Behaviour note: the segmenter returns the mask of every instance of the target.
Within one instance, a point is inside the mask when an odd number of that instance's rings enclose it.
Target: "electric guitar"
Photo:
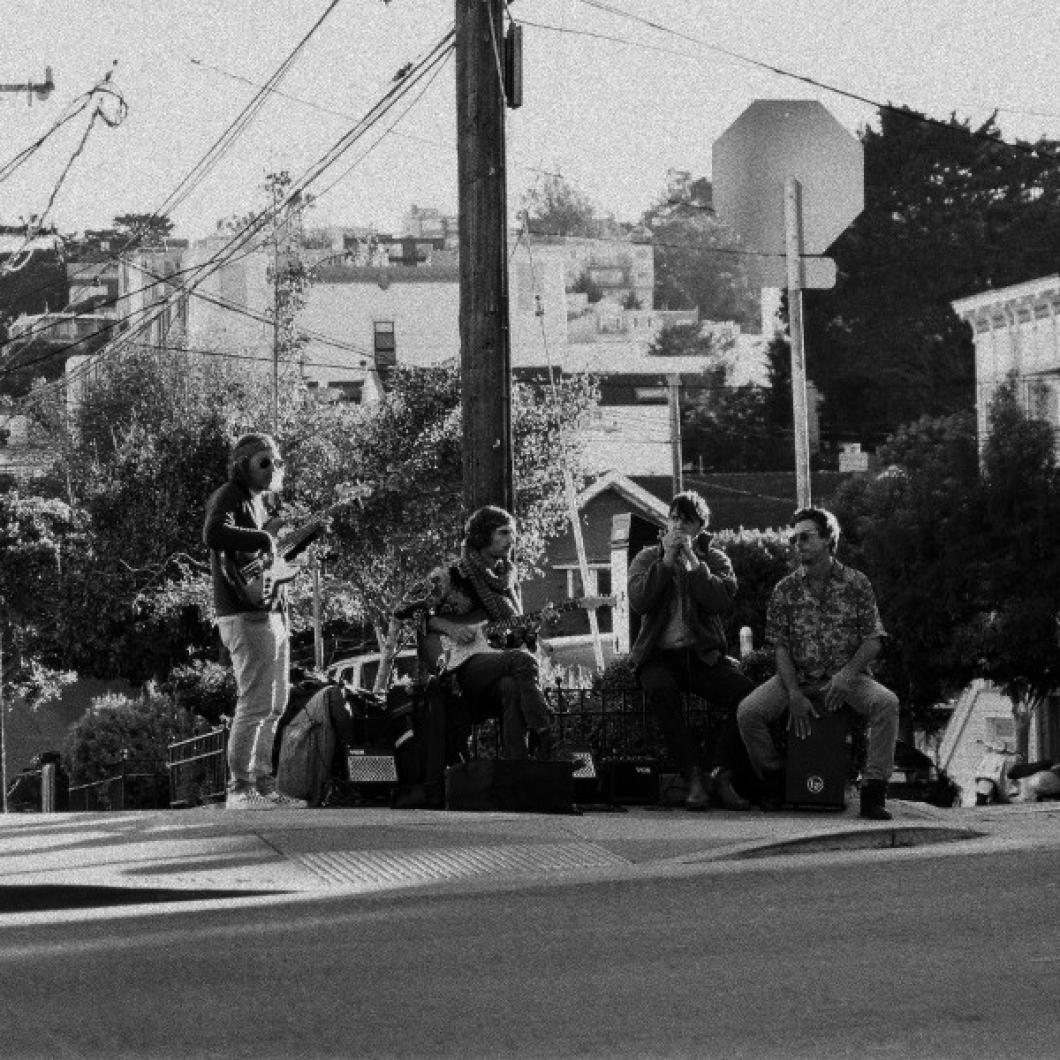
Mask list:
[[[477,618],[482,612],[470,612],[469,616],[443,616],[448,620],[472,632],[473,638],[465,644],[441,632],[432,631],[427,634],[426,648],[429,658],[438,660],[438,670],[443,673],[454,670],[474,655],[502,651],[505,638],[511,633],[518,633],[524,637],[537,632],[543,622],[551,624],[558,620],[562,613],[579,609],[589,610],[616,604],[614,596],[594,596],[570,600],[558,605],[548,605],[540,611],[511,616],[500,621]]]
[[[340,499],[284,537],[274,557],[264,550],[254,553],[240,552],[231,557],[225,557],[223,563],[225,574],[243,605],[252,610],[268,610],[273,603],[280,588],[294,579],[303,567],[294,561],[323,531],[330,516],[336,511],[352,503],[361,501],[372,492],[370,487],[359,485],[344,489]],[[271,532],[276,520],[267,523],[265,528]]]

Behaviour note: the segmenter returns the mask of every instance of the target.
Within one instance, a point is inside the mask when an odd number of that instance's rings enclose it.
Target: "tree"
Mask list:
[[[934,724],[933,705],[957,693],[977,672],[971,630],[983,605],[976,589],[981,581],[983,556],[979,515],[982,509],[974,420],[968,414],[923,419],[897,432],[878,453],[885,470],[877,476],[853,479],[841,488],[833,504],[843,529],[842,554],[871,579],[888,636],[880,671],[885,684],[894,689],[912,718],[928,729]]]
[[[756,324],[759,314],[759,295],[749,284],[734,234],[713,216],[711,182],[701,178],[688,183],[687,194],[676,200],[664,195],[643,214],[642,223],[653,232],[655,255],[655,305],[662,309],[682,310],[697,309],[703,319],[732,320],[744,325]]]
[[[21,496],[14,490],[0,492],[0,734],[13,710],[32,710],[57,695],[62,685],[72,680],[72,675],[64,671],[54,627],[61,596],[63,549],[77,545],[79,515],[60,501]],[[8,772],[6,740],[0,752],[0,792],[6,792]]]
[[[319,473],[313,488],[323,497],[350,477],[369,483],[372,492],[361,504],[347,507],[335,516],[327,559],[331,607],[344,609],[344,618],[372,625],[382,650],[393,633],[389,613],[410,587],[455,548],[463,526],[459,370],[455,364],[430,369],[398,368],[390,376],[387,394],[379,404],[350,411],[351,423],[328,433],[312,425],[299,451],[311,447]],[[548,538],[557,535],[566,517],[564,467],[579,481],[577,428],[593,404],[596,393],[584,378],[559,381],[554,388],[522,384],[513,387],[513,413],[516,513],[519,524],[519,555],[526,571],[536,569]]]
[[[62,599],[54,617],[64,665],[92,677],[123,677],[135,683],[165,675],[173,664],[209,647],[212,610],[201,539],[202,506],[206,497],[227,475],[227,454],[232,438],[261,422],[269,400],[264,380],[223,359],[200,359],[179,351],[140,351],[102,362],[70,413],[45,399],[34,409],[38,427],[49,447],[59,455],[51,477],[40,484],[40,490],[64,497],[84,514],[83,532],[78,548],[64,551]],[[297,396],[287,396],[288,414],[293,416]]]
[[[560,174],[550,174],[524,193],[521,204],[521,212],[525,215],[530,232],[536,235],[594,237],[597,233],[594,221],[594,209],[590,200],[570,182]]]
[[[114,228],[128,241],[129,247],[140,247],[151,248],[164,246],[166,240],[174,228],[173,222],[166,216],[160,216],[149,213],[128,213],[113,217]]]
[[[152,767],[159,772],[165,771],[168,744],[209,731],[206,722],[152,687],[138,697],[110,694],[97,698],[71,729],[63,750],[64,765],[74,784],[86,784],[109,778],[124,756],[139,768]]]
[[[794,457],[790,438],[776,431],[771,420],[772,394],[769,389],[749,383],[738,388],[719,385],[697,392],[693,390],[691,399],[682,412],[682,447],[687,458],[700,462],[703,470],[712,472],[769,471],[793,467]]]
[[[1001,688],[1012,700],[1017,736],[1017,749],[1026,757],[1030,721],[1042,703],[1060,687],[1060,645],[1057,638],[1060,613],[1060,485],[1053,428],[1043,421],[1029,418],[1017,400],[1013,380],[996,392],[990,411],[990,433],[982,452],[984,491],[982,547],[984,604],[977,629],[980,674]]]
[[[1005,145],[993,119],[974,129],[967,121],[930,122],[909,109],[888,108],[880,112],[880,129],[862,132],[865,160],[865,209],[828,251],[836,259],[838,278],[834,290],[805,293],[807,372],[823,393],[822,431],[834,440],[859,439],[874,443],[922,415],[947,415],[973,405],[974,361],[970,332],[951,310],[950,301],[982,290],[1036,278],[1056,271],[1055,250],[1060,241],[1060,145],[1050,141]]]

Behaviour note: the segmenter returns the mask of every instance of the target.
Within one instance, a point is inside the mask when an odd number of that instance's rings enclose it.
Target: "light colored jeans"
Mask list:
[[[845,704],[868,720],[867,752],[863,780],[888,782],[892,771],[898,724],[898,698],[894,693],[867,675],[861,674],[854,679]],[[784,765],[768,727],[787,710],[789,704],[788,693],[779,676],[774,676],[754,690],[740,703],[737,713],[737,722],[752,764],[759,775],[782,770]]]
[[[219,617],[218,624],[221,639],[231,656],[237,687],[237,702],[228,742],[228,765],[233,781],[253,783],[272,774],[272,751],[276,724],[286,705],[289,689],[290,645],[285,615],[277,612],[261,612]]]

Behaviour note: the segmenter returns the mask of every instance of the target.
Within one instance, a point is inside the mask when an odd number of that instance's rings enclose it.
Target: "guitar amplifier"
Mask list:
[[[658,760],[653,758],[612,759],[601,764],[600,790],[605,801],[613,804],[652,805],[658,804],[660,796]]]
[[[851,750],[847,711],[843,709],[835,712],[826,712],[821,705],[819,718],[810,718],[811,734],[802,740],[789,733],[787,755],[785,798],[789,804],[844,810]]]
[[[478,759],[449,767],[446,773],[445,787],[446,809],[461,810],[549,813],[574,813],[574,790],[572,770],[568,763],[546,761],[499,759]]]
[[[392,785],[398,781],[394,755],[381,750],[360,748],[349,748],[347,756],[349,779],[351,783],[359,785]]]

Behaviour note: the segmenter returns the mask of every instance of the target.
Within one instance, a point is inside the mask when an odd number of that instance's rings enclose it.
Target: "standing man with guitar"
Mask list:
[[[276,442],[267,434],[253,433],[240,436],[230,455],[228,482],[215,491],[207,501],[203,536],[210,553],[215,610],[221,639],[231,656],[237,687],[237,702],[228,742],[228,762],[231,779],[226,801],[228,809],[267,810],[279,807],[302,808],[306,803],[277,792],[271,764],[275,727],[288,698],[290,654],[286,596],[284,587],[268,593],[253,592],[244,572],[278,556],[277,539],[269,529],[271,513],[267,503],[281,484],[283,463]]]
[[[551,728],[549,712],[540,688],[537,659],[524,647],[508,647],[498,650],[486,644],[482,632],[487,623],[503,625],[522,614],[513,555],[516,529],[513,516],[499,507],[486,506],[475,511],[467,520],[459,561],[436,571],[418,585],[394,612],[398,618],[417,617],[421,656],[432,669],[443,668],[454,674],[473,716],[501,716],[503,756],[514,760],[528,757],[526,734],[529,729],[535,736],[538,759],[570,758],[560,751]]]

